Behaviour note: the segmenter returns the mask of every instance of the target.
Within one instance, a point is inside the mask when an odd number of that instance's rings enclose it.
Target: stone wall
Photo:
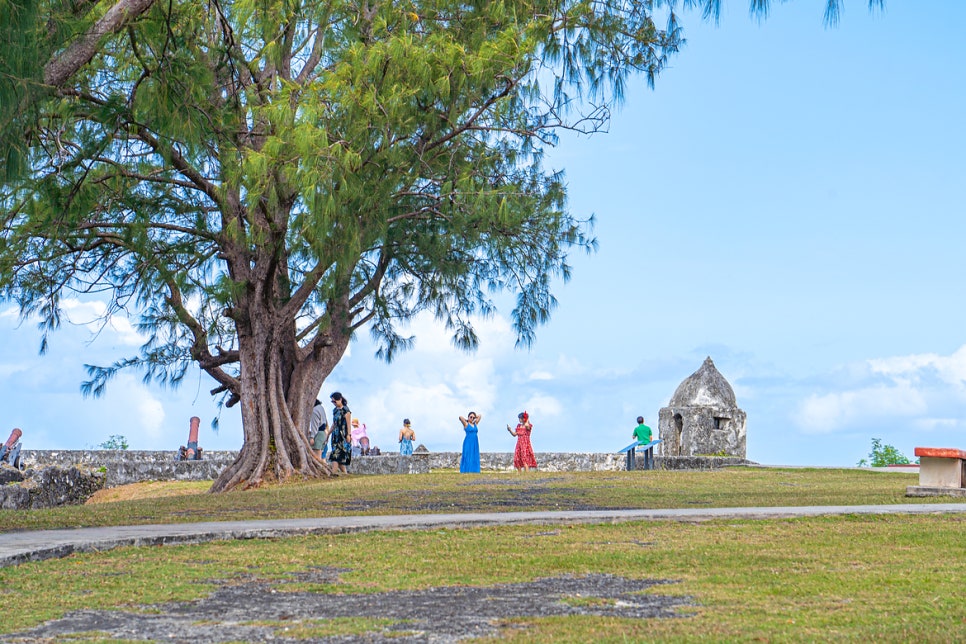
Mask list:
[[[22,454],[26,467],[57,466],[65,469],[79,464],[103,471],[106,488],[147,480],[212,480],[235,459],[237,451],[204,451],[202,461],[175,461],[175,452],[124,450],[25,450]],[[460,457],[459,452],[418,452],[408,457],[392,454],[354,458],[349,471],[356,474],[382,474],[423,473],[443,469],[458,469]],[[625,468],[625,458],[623,454],[599,453],[541,453],[536,454],[539,470],[544,472],[583,471],[619,471]],[[657,469],[711,469],[752,463],[744,459],[724,457],[657,457],[654,462]],[[504,472],[513,471],[512,453],[481,453],[481,471]],[[638,466],[644,460],[638,457]]]
[[[105,477],[99,470],[83,465],[62,467],[52,466],[32,467],[23,472],[10,467],[0,467],[0,509],[37,509],[67,505],[82,504],[97,491],[104,487]]]
[[[237,454],[233,451],[204,451],[202,461],[175,461],[176,452],[141,451],[137,450],[23,450],[22,457],[27,468],[49,466],[65,468],[75,465],[85,465],[102,471],[105,476],[105,487],[114,487],[136,482],[154,480],[214,480],[223,469],[233,462]]]

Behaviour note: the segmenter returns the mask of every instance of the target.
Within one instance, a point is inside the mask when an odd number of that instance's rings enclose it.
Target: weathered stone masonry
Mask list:
[[[746,458],[746,414],[737,405],[733,389],[708,357],[699,369],[680,384],[672,396],[668,406],[659,410],[659,424],[660,452],[663,457],[726,456],[742,459]]]
[[[103,450],[33,450],[22,453],[28,467],[56,466],[67,468],[77,465],[102,470],[105,478],[104,487],[112,487],[146,480],[212,480],[238,456],[235,451],[205,451],[201,461],[175,461],[173,452],[127,450],[123,451]],[[417,452],[409,457],[392,454],[354,458],[349,471],[356,474],[424,473],[441,469],[458,469],[460,452]],[[550,472],[567,471],[620,471],[626,466],[623,455],[607,453],[549,453],[537,452],[536,456],[540,471]],[[667,458],[657,457],[656,469],[714,469],[726,466],[748,464],[746,460],[731,458]],[[513,472],[512,453],[486,453],[481,453],[481,469],[485,472]]]

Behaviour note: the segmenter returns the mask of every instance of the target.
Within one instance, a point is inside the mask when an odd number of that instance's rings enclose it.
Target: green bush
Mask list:
[[[862,459],[857,463],[859,467],[869,466],[874,467],[884,467],[890,465],[900,465],[909,464],[910,460],[901,453],[893,445],[883,445],[881,439],[872,438],[872,450],[869,455],[870,460]]]
[[[127,450],[129,446],[126,438],[122,435],[111,435],[107,440],[99,445],[100,449],[111,450]]]

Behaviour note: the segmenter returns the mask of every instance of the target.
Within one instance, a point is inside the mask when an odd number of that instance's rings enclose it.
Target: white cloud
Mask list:
[[[849,366],[843,370],[852,382],[851,388],[822,394],[813,393],[799,403],[793,421],[807,434],[819,434],[852,427],[881,425],[885,427],[899,423],[924,431],[955,428],[961,423],[948,416],[950,406],[956,408],[966,396],[966,344],[947,356],[930,353],[872,359],[862,363]]]
[[[528,413],[536,423],[538,418],[549,420],[560,417],[563,411],[563,406],[557,398],[543,394],[538,394],[529,398],[525,404],[525,408]]]
[[[963,421],[955,418],[921,418],[913,421],[913,426],[918,430],[927,432],[931,431],[958,428],[963,426]]]
[[[430,316],[420,316],[403,332],[417,336],[415,351],[401,353],[390,366],[373,362],[371,341],[360,337],[355,355],[341,363],[326,382],[326,390],[341,390],[349,399],[354,414],[365,422],[374,445],[394,451],[402,418],[411,418],[418,442],[433,450],[459,450],[464,434],[458,418],[473,410],[483,415],[479,437],[482,451],[504,452],[513,450],[514,439],[505,432],[506,424],[515,424],[518,412],[528,409],[541,433],[539,450],[561,450],[586,449],[584,415],[585,405],[599,405],[620,420],[599,422],[616,436],[600,438],[605,444],[623,448],[625,428],[628,434],[642,402],[627,369],[588,367],[566,353],[556,353],[541,359],[539,353],[516,349],[510,321],[498,315],[482,320],[473,320],[481,342],[477,352],[465,353],[453,347],[444,328]],[[619,404],[628,396],[633,397],[633,413],[621,413]],[[606,388],[604,396],[594,390],[594,386]]]
[[[141,335],[133,326],[127,318],[112,316],[107,326],[115,332],[118,343],[127,346],[139,346],[143,345],[147,338]]]
[[[61,302],[61,307],[73,324],[84,325],[88,325],[104,316],[107,310],[107,306],[104,302],[97,300],[82,301],[75,298],[64,298]]]
[[[18,363],[0,363],[0,379],[6,379],[18,373],[25,373],[30,369],[30,365],[22,362]]]
[[[105,303],[99,300],[82,301],[72,298],[67,298],[62,301],[61,305],[64,310],[67,320],[72,324],[86,328],[91,334],[100,340],[110,344],[116,343],[126,346],[141,346],[146,338],[139,334],[127,317],[115,315],[109,316],[105,323],[104,319],[107,314],[107,307]]]
[[[423,314],[414,319],[408,328],[402,331],[416,337],[416,346],[420,353],[486,356],[490,356],[500,353],[513,346],[513,336],[512,325],[508,319],[498,314],[485,318],[475,318],[471,320],[479,340],[478,349],[472,354],[463,353],[454,347],[452,341],[452,331],[448,330],[430,314]]]
[[[453,390],[444,383],[425,384],[406,379],[395,380],[380,387],[378,391],[365,393],[355,399],[349,398],[354,415],[367,425],[367,432],[372,444],[387,452],[396,451],[398,434],[404,418],[410,418],[417,436],[416,442],[435,445],[451,443],[462,437],[462,429],[457,419],[459,415],[466,413]]]
[[[585,370],[585,368],[578,359],[561,353],[558,357],[556,362],[558,373],[565,373],[571,375],[582,374]]]
[[[124,435],[133,449],[174,449],[186,440],[188,423],[188,417],[183,419],[184,437],[179,431],[180,423],[175,423],[173,427],[167,420],[163,403],[133,374],[124,373],[117,376],[109,385],[103,397],[92,401],[88,414],[99,420],[88,425],[91,443],[98,444],[111,435]]]
[[[538,370],[530,373],[529,380],[534,381],[547,381],[554,380],[554,375],[547,371],[542,371]]]
[[[454,386],[464,399],[480,407],[489,407],[496,396],[495,370],[493,360],[488,358],[470,360],[457,369]]]
[[[133,404],[142,420],[142,426],[143,430],[148,437],[152,439],[159,438],[166,435],[164,428],[165,414],[163,404],[149,392],[142,387],[137,393],[138,395],[133,402]]]
[[[872,372],[894,378],[901,378],[906,377],[918,380],[931,373],[935,373],[940,380],[948,384],[962,387],[966,385],[966,344],[949,356],[941,356],[937,354],[931,353],[870,360],[869,365]]]
[[[492,411],[506,380],[503,375],[506,360],[513,352],[512,336],[509,321],[499,316],[473,321],[480,339],[479,349],[471,353],[462,352],[451,345],[449,333],[430,315],[421,315],[402,334],[416,335],[416,351],[401,353],[391,365],[379,364],[370,357],[375,350],[370,339],[359,337],[356,356],[347,355],[327,381],[325,388],[341,390],[349,400],[353,414],[365,423],[372,443],[384,451],[395,451],[403,418],[410,418],[416,435],[416,444],[425,444],[432,450],[459,449],[464,433],[458,418],[473,410],[483,414],[485,419],[481,429],[482,449],[487,450],[487,441],[492,441],[493,433],[486,431],[488,424],[499,421],[492,418]],[[371,391],[360,391],[360,387],[376,387]],[[501,449],[493,443],[490,448]]]
[[[395,450],[396,441],[403,418],[411,418],[418,442],[438,447],[447,445],[451,448],[462,441],[463,431],[458,419],[472,409],[481,413],[492,408],[497,389],[493,361],[488,358],[465,362],[436,360],[411,366],[403,372],[392,371],[393,379],[380,383],[378,391],[363,394],[357,403],[349,401],[355,413],[369,428],[368,433],[373,443],[383,449]]]
[[[64,321],[68,324],[88,332],[88,341],[96,339],[98,343],[108,345],[141,346],[146,338],[135,329],[129,318],[121,315],[112,315],[107,318],[107,305],[101,300],[80,300],[76,298],[63,298],[60,303]],[[15,319],[19,317],[19,308],[10,307],[0,312],[0,319]],[[33,325],[42,319],[35,314],[26,320]]]
[[[927,412],[928,407],[921,392],[908,385],[872,387],[843,392],[809,396],[800,406],[795,420],[805,433],[814,434],[829,433],[851,425],[857,421],[865,423],[879,420],[894,422],[897,417],[905,419]]]

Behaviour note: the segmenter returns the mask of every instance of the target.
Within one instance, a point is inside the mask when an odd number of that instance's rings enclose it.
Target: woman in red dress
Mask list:
[[[532,430],[532,425],[529,421],[528,413],[525,411],[518,415],[519,422],[514,431],[509,425],[506,426],[509,433],[517,438],[517,441],[514,453],[514,467],[518,470],[529,471],[530,468],[537,468],[537,464],[535,458],[530,438]]]

